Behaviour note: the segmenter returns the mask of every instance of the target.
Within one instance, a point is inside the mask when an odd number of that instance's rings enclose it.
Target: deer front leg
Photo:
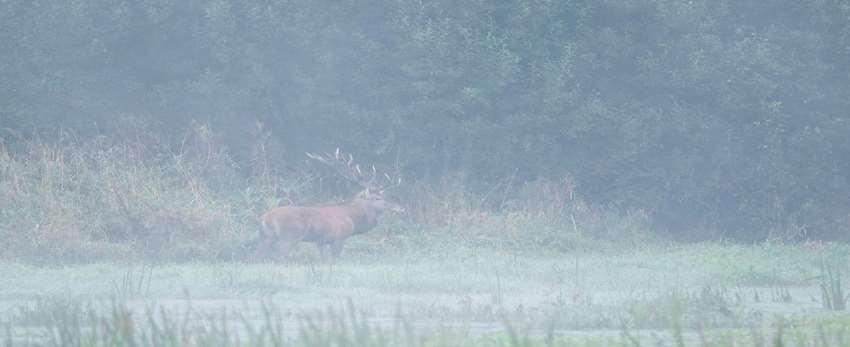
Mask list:
[[[345,240],[335,240],[330,244],[332,261],[334,261],[334,262],[338,259],[342,252],[343,248],[343,241]]]

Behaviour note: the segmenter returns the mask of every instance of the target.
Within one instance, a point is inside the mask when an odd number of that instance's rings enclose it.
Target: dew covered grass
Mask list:
[[[454,248],[436,244],[406,253],[369,251],[374,241],[368,237],[352,241],[342,259],[335,264],[309,257],[289,263],[107,263],[51,267],[10,263],[0,264],[0,316],[6,328],[6,339],[16,344],[68,345],[71,338],[83,345],[127,344],[131,341],[156,345],[185,344],[321,345],[615,345],[656,344],[756,345],[775,344],[778,338],[790,345],[843,345],[850,317],[843,312],[826,309],[821,284],[825,260],[845,272],[848,247],[835,245],[815,250],[793,245],[762,244],[749,246],[714,243],[669,246],[655,245],[626,249],[567,253],[527,250],[512,252],[483,248]]]

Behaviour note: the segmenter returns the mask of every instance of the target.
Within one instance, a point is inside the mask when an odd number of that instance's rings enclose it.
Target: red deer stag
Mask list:
[[[379,175],[373,165],[365,176],[359,165],[353,164],[353,156],[342,154],[338,148],[333,155],[327,154],[323,155],[307,153],[308,157],[332,167],[342,177],[359,185],[365,189],[348,202],[342,204],[318,206],[285,206],[272,208],[262,216],[262,230],[256,245],[256,254],[260,257],[269,257],[272,251],[280,249],[288,256],[298,242],[314,242],[324,258],[325,246],[330,246],[333,259],[337,259],[343,248],[344,241],[353,235],[367,232],[376,225],[378,217],[385,211],[404,212],[403,207],[384,198],[384,189],[402,183],[400,178],[393,179],[390,175],[384,174],[382,179],[388,181],[382,185],[375,185]],[[367,180],[362,179],[367,175],[371,177]]]

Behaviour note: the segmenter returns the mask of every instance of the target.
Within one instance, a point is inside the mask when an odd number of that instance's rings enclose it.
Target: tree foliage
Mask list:
[[[470,191],[484,193],[509,175],[523,181],[572,177],[585,198],[595,204],[648,211],[658,227],[682,234],[711,230],[740,239],[761,239],[776,231],[799,230],[818,236],[842,236],[850,229],[850,8],[842,0],[700,1],[445,1],[266,1],[200,0],[88,1],[0,1],[0,125],[7,143],[44,129],[70,128],[80,136],[141,137],[153,132],[177,146],[186,130],[198,122],[209,125],[246,173],[254,169],[260,154],[280,170],[296,170],[304,166],[303,153],[343,147],[369,161],[399,166],[406,175],[428,183],[455,172],[465,172]]]

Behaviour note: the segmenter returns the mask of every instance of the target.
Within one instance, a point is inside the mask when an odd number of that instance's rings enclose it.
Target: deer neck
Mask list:
[[[380,215],[382,210],[371,205],[365,201],[356,200],[351,202],[351,206],[353,207],[351,216],[356,225],[355,233],[362,233],[367,231],[374,227],[377,224],[377,220]]]
[[[349,203],[357,211],[354,213],[359,214],[368,215],[377,217],[384,211],[380,208],[376,207],[366,201],[360,200],[355,200]]]

